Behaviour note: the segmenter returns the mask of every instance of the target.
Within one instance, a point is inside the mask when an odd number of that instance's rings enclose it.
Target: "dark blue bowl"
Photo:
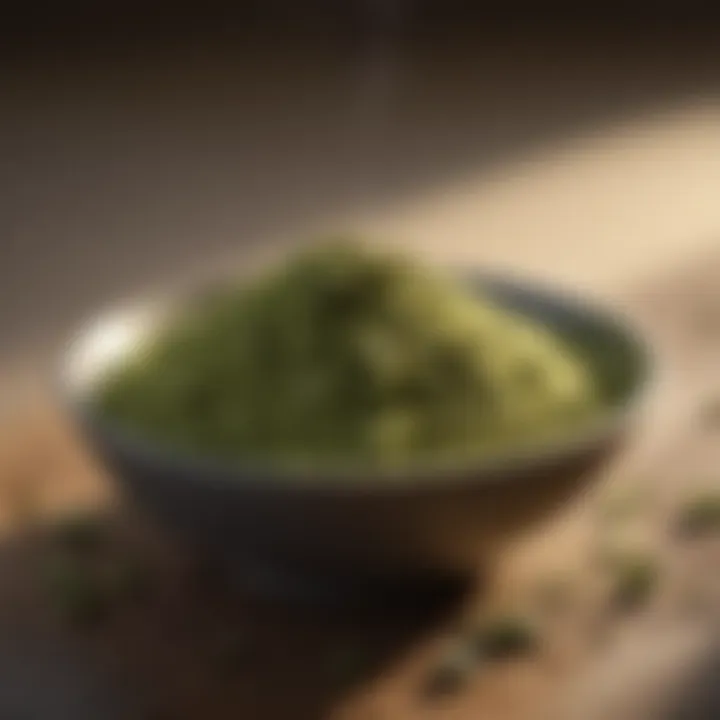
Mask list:
[[[177,307],[177,302],[144,303],[99,317],[80,333],[64,359],[61,373],[63,397],[89,444],[111,469],[121,486],[157,519],[208,560],[230,572],[240,583],[265,592],[299,592],[313,596],[368,597],[396,589],[424,588],[426,581],[467,576],[488,560],[505,541],[545,519],[589,485],[601,465],[627,437],[649,377],[648,353],[637,333],[621,317],[576,298],[517,280],[474,276],[468,281],[504,306],[543,324],[575,345],[593,369],[603,390],[606,408],[594,420],[561,438],[470,462],[419,466],[391,472],[293,470],[255,463],[233,463],[171,451],[114,425],[93,403],[94,389],[101,373],[131,352],[137,340]]]

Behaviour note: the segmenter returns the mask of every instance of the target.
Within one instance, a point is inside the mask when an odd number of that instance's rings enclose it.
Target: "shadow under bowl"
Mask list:
[[[499,304],[547,327],[570,342],[592,367],[602,390],[606,409],[597,418],[563,439],[456,466],[418,467],[386,476],[373,472],[341,477],[328,472],[292,471],[217,461],[172,452],[125,432],[100,414],[92,396],[101,373],[127,356],[142,335],[150,331],[175,303],[143,303],[98,317],[78,335],[61,363],[61,394],[85,439],[136,501],[204,560],[228,573],[233,582],[254,593],[286,599],[339,602],[389,602],[390,597],[430,597],[435,589],[459,587],[491,558],[501,544],[547,518],[591,484],[599,468],[628,436],[650,376],[648,352],[638,334],[621,317],[577,298],[513,279],[474,275],[466,281]]]

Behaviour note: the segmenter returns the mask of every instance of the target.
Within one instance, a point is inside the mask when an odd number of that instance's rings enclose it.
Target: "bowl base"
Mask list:
[[[230,591],[255,600],[322,610],[399,611],[405,613],[412,609],[424,612],[455,605],[473,588],[477,586],[477,577],[453,573],[431,573],[419,575],[368,575],[325,574],[292,570],[272,564],[236,560],[221,567],[203,568]]]

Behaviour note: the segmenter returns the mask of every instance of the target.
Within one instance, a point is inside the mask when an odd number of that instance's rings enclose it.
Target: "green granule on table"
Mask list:
[[[521,616],[508,615],[495,618],[486,619],[475,631],[475,645],[479,656],[489,660],[497,660],[530,654],[539,647],[540,639],[537,630],[529,619]]]
[[[402,258],[373,252],[351,244],[336,243],[303,252],[258,279],[223,290],[180,313],[103,382],[98,403],[104,414],[139,434],[170,446],[226,458],[267,460],[312,465],[403,466],[422,459],[453,460],[512,447],[570,429],[591,415],[599,404],[599,393],[590,369],[564,342],[546,329],[500,307],[463,284]]]
[[[613,566],[613,601],[616,606],[621,609],[633,610],[644,606],[652,597],[660,582],[660,569],[656,560],[649,556],[628,554],[618,556]]]
[[[720,534],[720,492],[708,492],[690,500],[681,508],[678,519],[678,528],[683,535],[690,537],[703,536],[713,534]]]

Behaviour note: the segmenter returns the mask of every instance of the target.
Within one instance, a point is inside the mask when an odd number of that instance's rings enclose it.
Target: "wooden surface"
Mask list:
[[[669,531],[677,505],[699,488],[718,487],[719,429],[701,418],[703,407],[720,396],[720,385],[715,368],[720,357],[720,256],[716,253],[640,287],[627,289],[621,303],[646,329],[659,357],[657,387],[630,452],[608,470],[597,494],[583,499],[535,538],[526,538],[507,554],[492,588],[429,617],[411,611],[375,618],[346,617],[252,604],[226,590],[113,494],[111,483],[86,455],[57,410],[40,392],[15,410],[0,439],[0,508],[4,538],[0,551],[0,655],[17,669],[18,647],[47,663],[57,654],[59,668],[77,667],[72,681],[81,686],[94,683],[97,706],[87,717],[170,718],[193,720],[203,718],[408,720],[412,718],[527,720],[538,718],[637,720],[703,720],[707,715],[694,714],[683,694],[702,681],[720,618],[719,542],[681,543]],[[52,520],[67,510],[88,504],[106,515],[109,541],[101,563],[127,557],[141,559],[151,568],[150,588],[138,601],[126,602],[97,627],[79,629],[66,624],[57,614],[40,581],[42,565],[53,551]],[[467,687],[447,698],[429,700],[422,692],[423,681],[457,624],[489,607],[537,613],[537,587],[555,573],[570,579],[574,600],[559,618],[543,621],[544,644],[534,657],[477,668]],[[608,612],[595,554],[606,540],[657,552],[663,563],[661,587],[647,610],[627,618]],[[648,491],[636,516],[618,526],[600,518],[606,498],[641,485]],[[43,676],[58,684],[61,673],[30,660],[22,666],[36,679],[33,701],[56,697],[42,689]],[[10,692],[9,674],[0,680],[0,708]],[[52,712],[37,717],[60,717],[58,704]],[[696,701],[703,689],[689,693]]]

